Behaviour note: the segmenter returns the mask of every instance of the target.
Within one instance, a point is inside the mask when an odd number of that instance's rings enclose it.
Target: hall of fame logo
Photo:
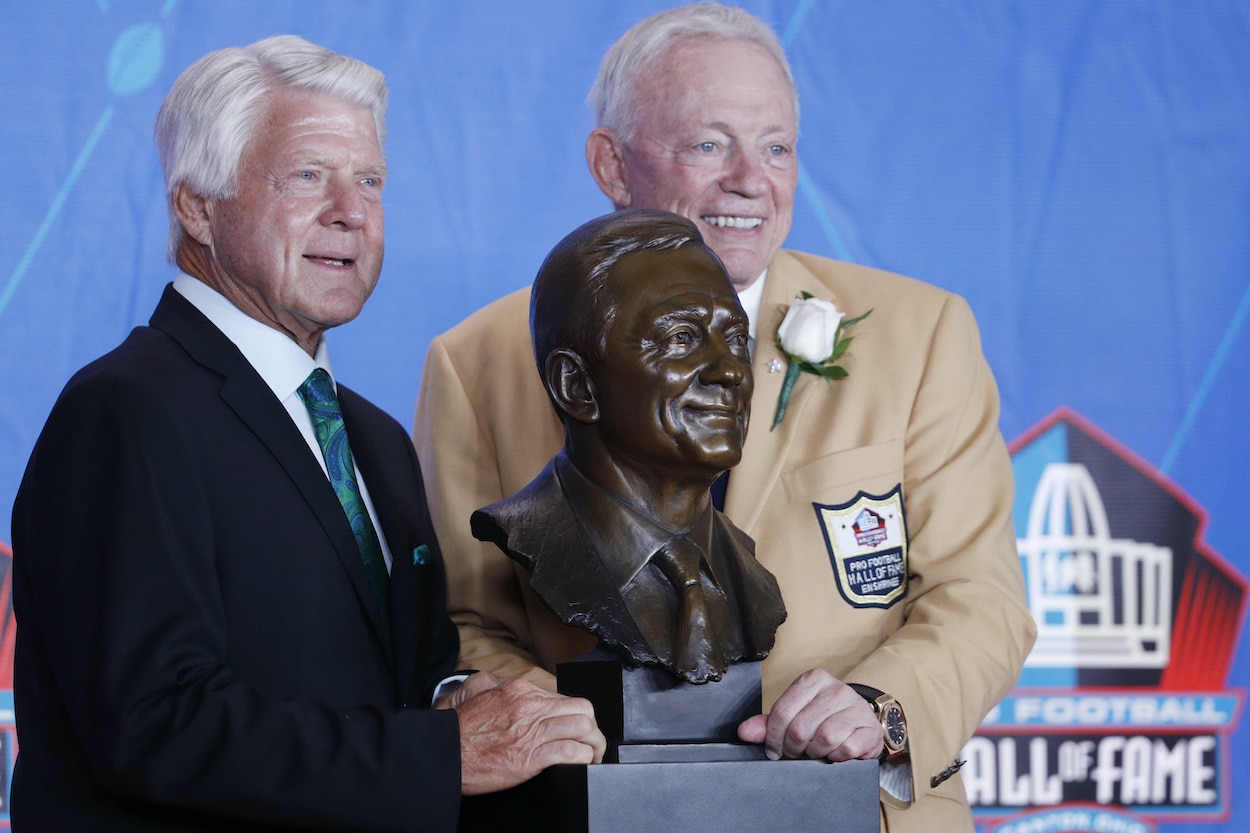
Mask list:
[[[1229,740],[1239,721],[1245,692],[1226,688],[1246,609],[1248,580],[1201,540],[1207,515],[1191,498],[1144,461],[1068,409],[1061,409],[1012,445],[1016,490],[1014,518],[1029,604],[1040,631],[1016,689],[995,708],[963,750],[963,778],[979,827],[986,833],[1068,833],[1073,830],[1146,833],[1167,822],[1218,822],[1228,819],[1232,797]]]
[[[838,505],[812,504],[819,519],[839,591],[848,604],[858,608],[889,607],[905,596],[907,585],[907,532],[900,484],[884,496],[873,496],[861,491],[851,502]]]

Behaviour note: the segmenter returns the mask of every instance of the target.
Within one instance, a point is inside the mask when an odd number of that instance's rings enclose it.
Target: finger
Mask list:
[[[804,675],[783,697],[779,699],[769,717],[767,745],[784,758],[800,758],[806,756],[806,749],[823,723],[838,713],[843,707],[841,692],[851,690],[822,671],[819,676]]]
[[[845,743],[858,730],[866,730],[878,739],[884,735],[880,723],[864,700],[847,687],[824,692],[812,700],[792,721],[787,731],[784,752],[786,756],[822,758]],[[858,757],[859,746],[855,746],[856,754],[849,757]]]
[[[588,700],[584,698],[572,697],[540,687],[530,681],[520,678],[499,680],[499,688],[503,690],[510,699],[526,701],[536,703],[563,703],[568,708],[593,713],[593,708]]]
[[[503,681],[490,671],[479,671],[469,675],[450,699],[457,705],[488,690],[498,687]]]
[[[878,757],[883,746],[883,732],[879,723],[868,726],[856,725],[843,714],[825,721],[815,733],[804,751],[805,756],[815,759],[823,758],[836,762],[857,759],[868,759]]]
[[[852,737],[855,745],[848,745],[848,756],[844,760],[858,759],[875,760],[880,758],[885,748],[884,739],[884,730],[879,724],[875,726],[857,730]],[[856,748],[859,748],[858,754],[854,754]]]
[[[536,742],[541,743],[563,738],[574,738],[589,735],[599,730],[592,716],[581,712],[569,711],[556,707],[550,707],[533,716],[534,722],[533,738]]]
[[[606,739],[597,724],[591,704],[582,698],[560,697],[543,704],[541,714],[535,715],[538,719],[534,737],[538,743],[548,743],[568,739],[582,743],[592,750],[594,760],[601,760],[606,748]]]
[[[805,673],[783,693],[774,704],[768,715],[764,740],[766,755],[774,760],[787,756],[789,750],[797,749],[801,750],[810,736],[803,723],[795,724],[796,720],[820,692],[820,687],[812,684]]]
[[[456,675],[448,679],[455,682],[448,691],[440,696],[433,702],[432,707],[437,710],[455,709],[469,697],[472,688],[466,690],[465,685],[469,679],[476,675],[474,671],[463,675]],[[479,685],[483,682],[479,680],[475,685]],[[439,689],[444,688],[444,684],[440,684]]]
[[[579,713],[558,715],[545,721],[544,734],[548,737],[544,744],[561,746],[567,741],[571,741],[588,751],[591,762],[600,762],[606,750],[607,740],[591,716]],[[584,763],[579,752],[577,761],[558,761],[564,763]]]
[[[542,745],[534,750],[531,758],[532,770],[527,777],[531,777],[551,766],[560,765],[588,765],[602,761],[602,751],[596,749],[593,745],[572,739],[560,739]]]

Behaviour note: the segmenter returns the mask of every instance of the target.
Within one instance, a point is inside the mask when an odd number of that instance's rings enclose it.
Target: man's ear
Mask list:
[[[180,222],[188,236],[205,246],[210,246],[212,241],[211,224],[214,201],[199,195],[184,181],[175,186],[173,197],[173,207]]]
[[[578,422],[589,424],[597,423],[600,417],[599,406],[596,400],[593,382],[590,378],[586,364],[582,357],[574,351],[562,348],[550,352],[545,363],[545,382],[550,395],[559,410]]]
[[[597,128],[589,134],[586,145],[586,154],[588,166],[596,182],[605,195],[609,197],[617,209],[630,207],[631,198],[625,175],[624,147],[614,132],[606,128]]]

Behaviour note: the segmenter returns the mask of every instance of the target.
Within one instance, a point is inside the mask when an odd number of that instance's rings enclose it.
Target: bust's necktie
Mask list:
[[[390,618],[389,579],[380,542],[362,497],[355,475],[354,464],[341,411],[332,380],[324,369],[316,368],[297,391],[309,412],[331,484],[347,516],[363,560],[376,606],[381,616],[383,638],[390,651]]]
[[[679,604],[674,641],[674,663],[677,673],[689,682],[698,683],[721,679],[727,666],[700,579],[702,552],[695,544],[684,538],[677,538],[657,551],[652,560],[676,589]]]

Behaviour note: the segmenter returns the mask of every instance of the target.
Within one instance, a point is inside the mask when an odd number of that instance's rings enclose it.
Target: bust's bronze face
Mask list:
[[[602,354],[588,371],[599,407],[598,431],[610,453],[625,465],[673,471],[687,478],[693,468],[711,476],[738,463],[746,433],[753,382],[748,351],[748,321],[722,267],[702,245],[691,245],[672,251],[636,251],[621,258],[606,281],[597,308],[607,313]]]

